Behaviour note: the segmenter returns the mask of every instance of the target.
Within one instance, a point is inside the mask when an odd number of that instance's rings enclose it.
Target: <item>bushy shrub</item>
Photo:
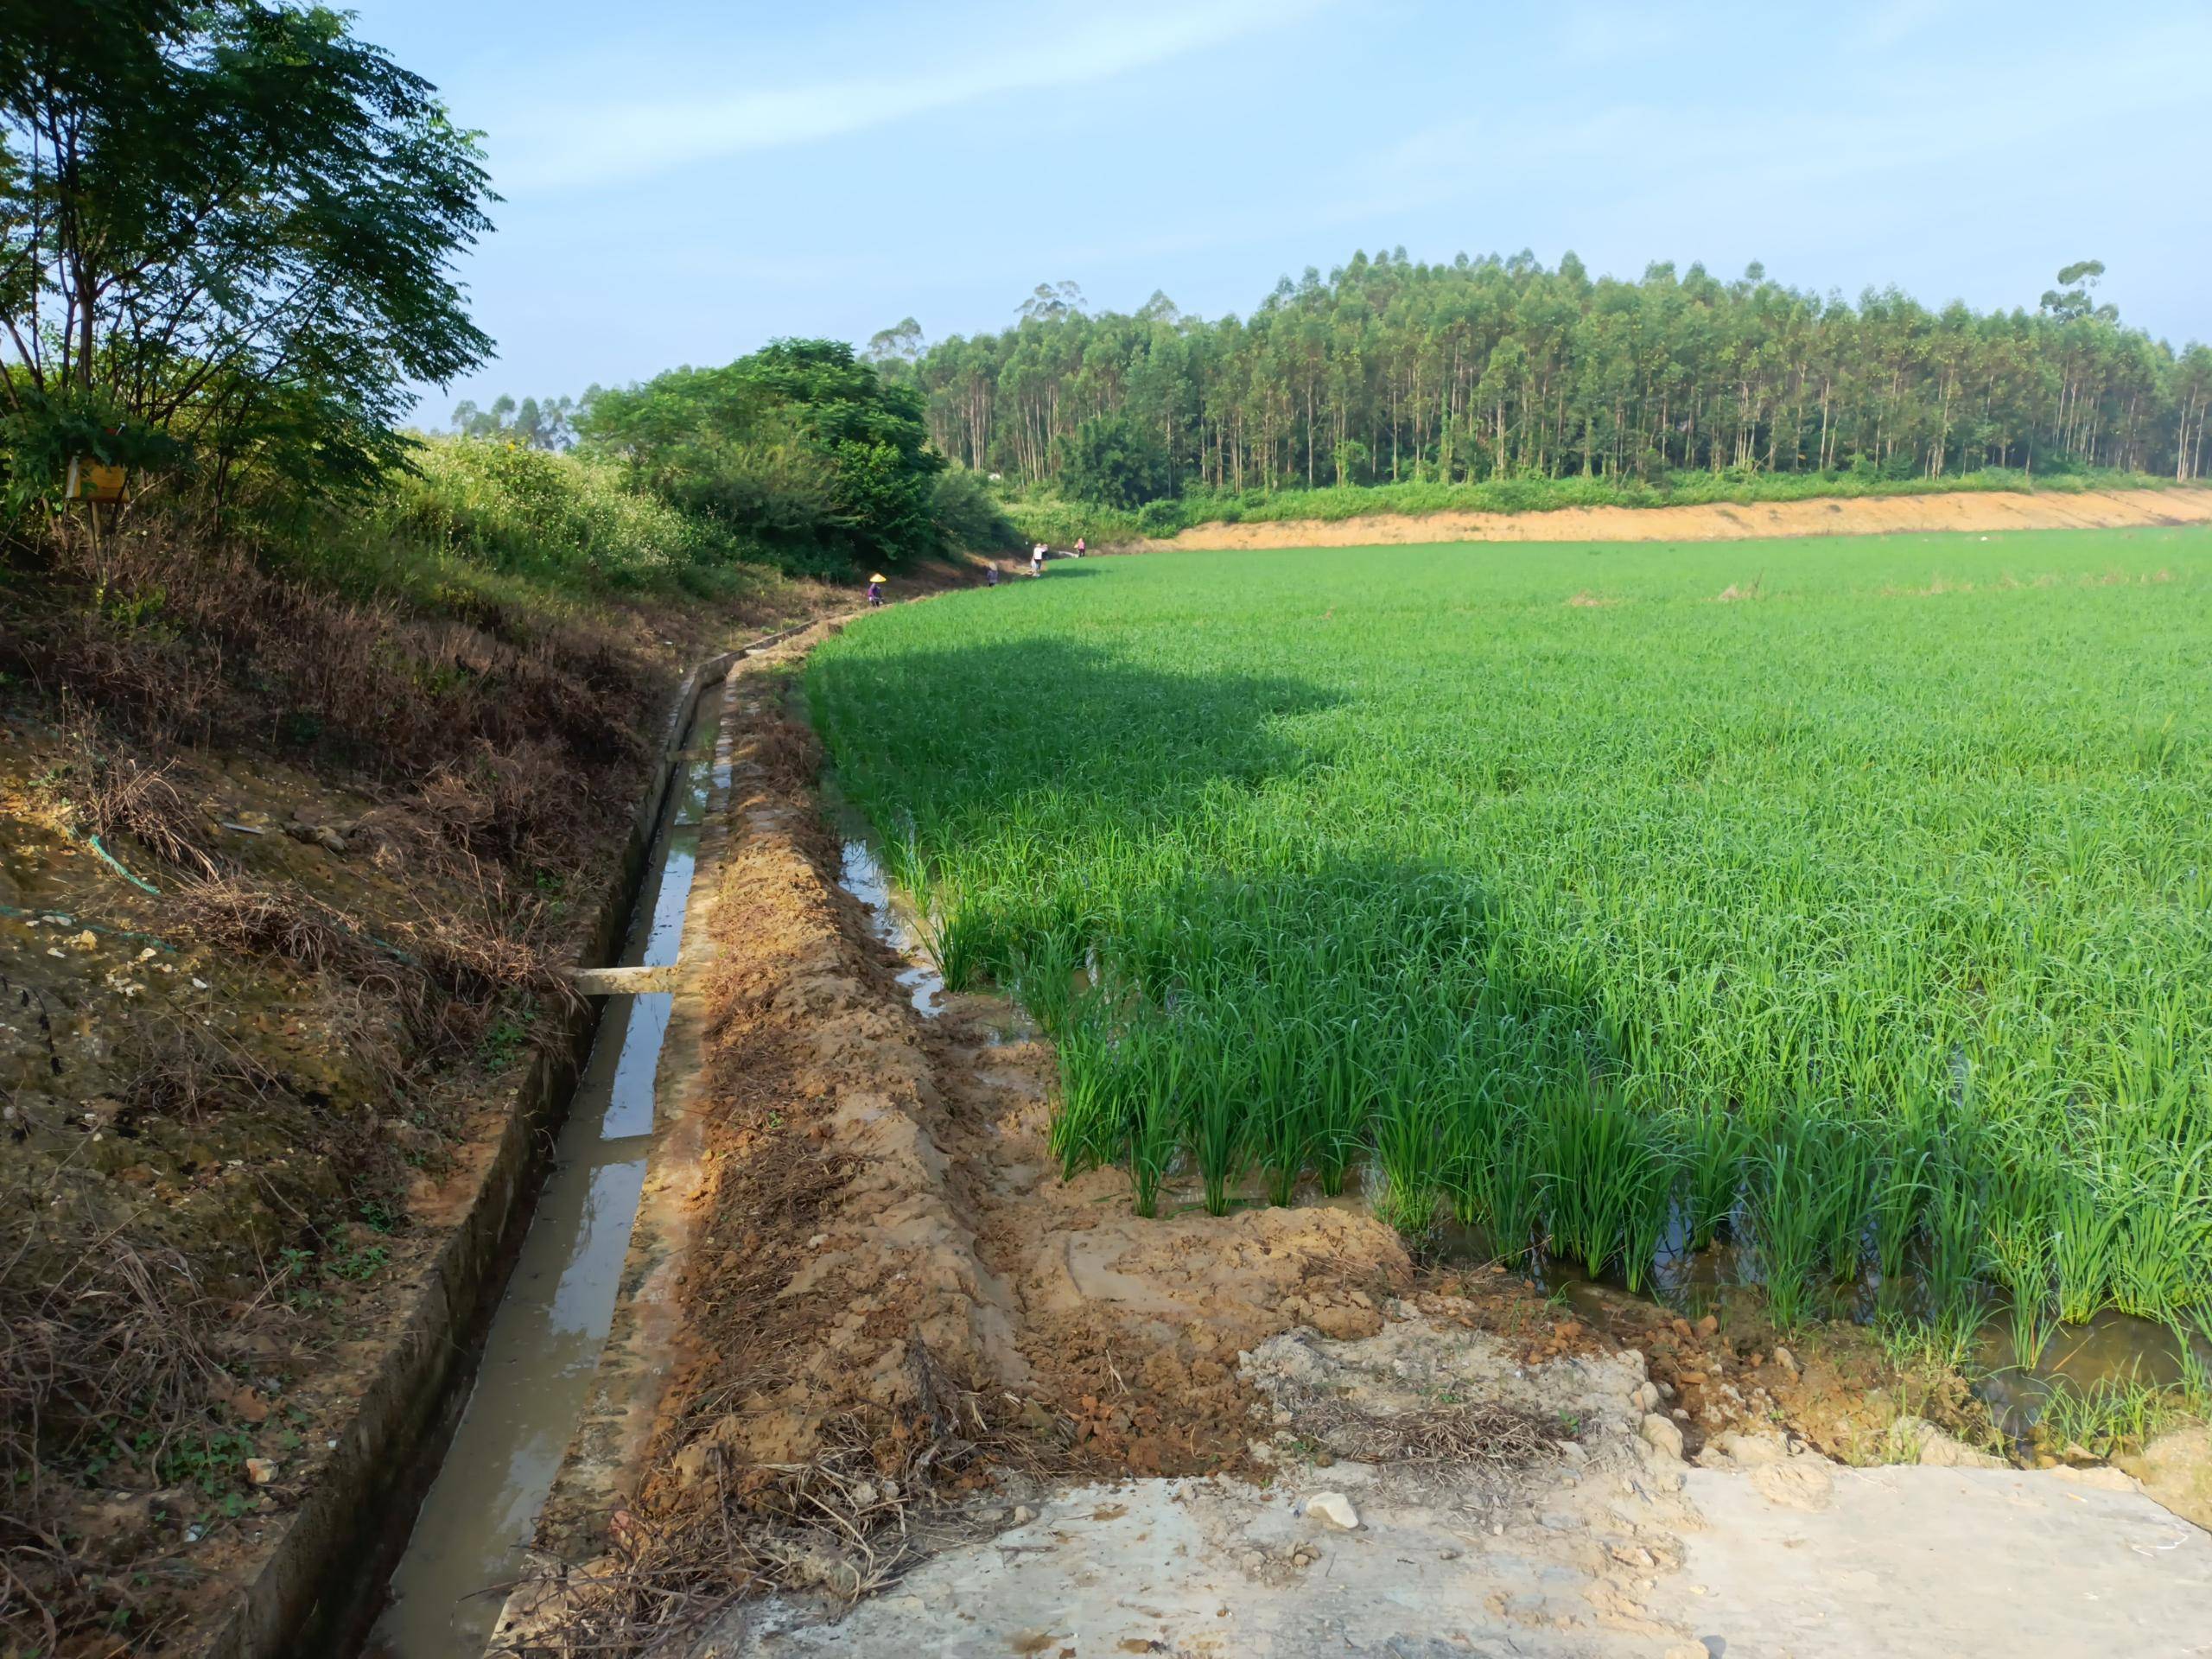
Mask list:
[[[933,491],[932,512],[939,535],[947,548],[965,551],[992,551],[1014,547],[1020,538],[999,501],[982,479],[964,467],[952,467],[938,477]]]
[[[602,590],[652,587],[677,580],[684,569],[728,563],[739,550],[714,526],[629,485],[624,469],[615,462],[477,440],[443,439],[427,442],[417,453],[414,474],[395,473],[365,512],[363,530],[429,543],[438,553],[485,569]]]

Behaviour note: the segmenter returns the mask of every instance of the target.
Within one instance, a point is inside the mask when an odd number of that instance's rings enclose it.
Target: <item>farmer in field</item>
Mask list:
[[[868,590],[868,602],[871,607],[880,607],[885,603],[883,589],[887,578],[879,572],[871,575]]]
[[[1000,569],[994,561],[988,563],[986,569],[986,586],[994,588],[1000,584]]]
[[[1040,576],[1047,550],[1045,543],[1039,542],[1033,545],[1030,560],[1030,570],[1033,577]]]

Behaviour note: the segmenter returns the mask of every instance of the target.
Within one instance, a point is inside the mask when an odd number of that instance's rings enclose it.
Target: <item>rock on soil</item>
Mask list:
[[[2169,1433],[2151,1442],[2139,1456],[2121,1459],[2123,1469],[2138,1478],[2146,1493],[2173,1513],[2203,1529],[2212,1529],[2212,1426],[2201,1424]]]

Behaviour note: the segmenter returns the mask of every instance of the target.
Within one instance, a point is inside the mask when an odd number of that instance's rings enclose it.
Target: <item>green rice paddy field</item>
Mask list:
[[[1161,555],[1054,565],[1045,579],[896,608],[854,626],[813,656],[808,692],[846,791],[874,821],[953,986],[988,978],[1018,992],[1058,1045],[1063,1077],[1055,1141],[1069,1168],[1121,1164],[1147,1213],[1170,1176],[1193,1172],[1211,1209],[1357,1188],[1409,1232],[1455,1218],[1507,1259],[1537,1251],[1642,1285],[1656,1259],[1729,1236],[1789,1325],[1881,1285],[1925,1317],[1964,1319],[1999,1300],[2028,1334],[2113,1306],[2186,1328],[2212,1321],[2212,532],[2155,530],[1663,545],[1479,545]]]

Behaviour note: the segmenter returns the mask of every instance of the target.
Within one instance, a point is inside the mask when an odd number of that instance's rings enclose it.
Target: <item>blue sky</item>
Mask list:
[[[499,226],[462,270],[500,359],[460,386],[427,394],[420,417],[441,423],[457,397],[564,392],[737,356],[779,334],[856,340],[911,314],[931,338],[1004,327],[1038,281],[1074,279],[1094,306],[1133,308],[1158,287],[1187,311],[1249,311],[1281,275],[1342,263],[1354,249],[1401,246],[1420,259],[1531,248],[1548,264],[1573,248],[1593,270],[1632,276],[1661,257],[1732,276],[1758,258],[1777,279],[1825,291],[1895,283],[1926,301],[2032,306],[2060,264],[2096,256],[2125,317],[2174,340],[2212,337],[2212,206],[2202,168],[2212,119],[2212,7],[2203,0],[2117,0],[2100,6],[1920,0],[1831,4],[1357,0],[1131,0],[1131,3],[741,4],[570,0],[356,0],[359,31],[440,85],[458,120],[486,131]]]

